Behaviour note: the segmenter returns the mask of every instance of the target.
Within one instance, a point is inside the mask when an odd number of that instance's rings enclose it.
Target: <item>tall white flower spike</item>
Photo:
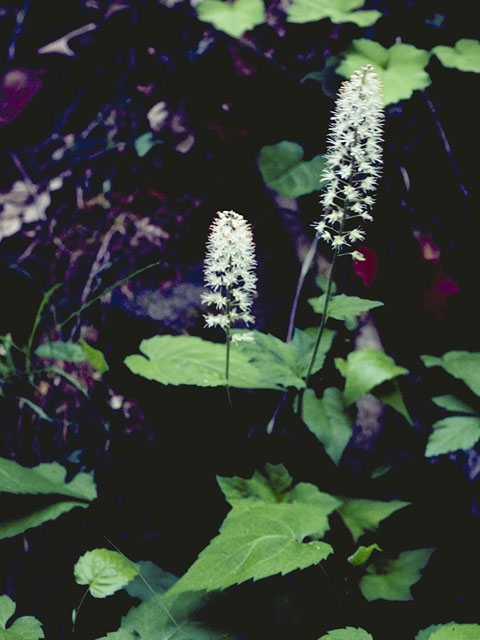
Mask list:
[[[382,162],[382,130],[384,117],[381,86],[373,67],[367,65],[354,73],[349,80],[342,83],[331,120],[327,143],[326,164],[322,175],[327,182],[321,201],[324,210],[320,220],[314,224],[318,236],[337,249],[349,247],[352,243],[364,239],[365,232],[357,226],[360,222],[369,222],[373,220],[370,211],[374,203],[374,195],[377,182],[381,174]],[[364,260],[363,254],[358,251],[345,251],[355,260]]]
[[[210,290],[202,294],[202,302],[214,307],[215,311],[204,315],[207,328],[218,326],[226,331],[228,340],[230,340],[230,328],[239,321],[249,325],[254,321],[251,311],[257,280],[255,272],[256,264],[253,237],[250,225],[243,216],[233,211],[220,211],[212,223],[207,244],[204,268],[205,285]],[[241,338],[240,334],[235,338],[236,342]]]

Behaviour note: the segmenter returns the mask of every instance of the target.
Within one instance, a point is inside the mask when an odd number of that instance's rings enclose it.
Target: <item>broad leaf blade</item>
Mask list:
[[[460,450],[467,450],[473,447],[480,438],[480,417],[474,416],[452,416],[436,422],[433,426],[433,431],[429,438],[427,445],[425,454],[427,457],[436,456]]]
[[[453,47],[444,46],[440,45],[433,48],[433,52],[445,67],[455,68],[461,71],[468,72],[480,73],[480,41],[471,39],[459,39]]]
[[[394,500],[389,502],[355,498],[345,498],[343,504],[338,511],[354,540],[356,542],[363,533],[376,530],[379,524],[395,512],[409,505],[409,502]]]
[[[235,0],[230,3],[224,2],[221,0],[202,0],[196,7],[198,18],[203,21],[211,23],[217,29],[223,31],[232,37],[239,38],[244,33],[265,22],[265,8],[262,0]]]
[[[317,640],[374,640],[373,636],[366,631],[360,628],[346,627],[345,628],[332,630],[328,632]]]
[[[81,585],[88,585],[89,590],[91,595],[96,598],[104,598],[114,593],[125,586],[138,575],[138,570],[135,565],[128,560],[119,552],[107,549],[99,548],[87,552],[80,557],[74,567],[74,574],[76,582]]]
[[[380,599],[396,601],[409,601],[413,599],[410,589],[421,577],[421,572],[426,566],[435,549],[430,548],[401,552],[397,558],[376,565],[370,565],[369,568],[373,573],[362,578],[359,584],[360,589],[365,598],[370,601]]]
[[[361,298],[354,296],[349,296],[342,294],[331,296],[329,303],[328,310],[328,317],[342,321],[346,321],[353,320],[361,314],[374,308],[383,306],[383,302]],[[309,299],[308,301],[316,313],[322,314],[324,309],[326,295],[324,294],[318,297]]]
[[[308,428],[324,446],[326,452],[335,464],[338,464],[351,437],[353,430],[352,420],[348,413],[343,400],[342,392],[338,389],[332,387],[326,389],[322,398],[317,398],[313,390],[307,389],[304,394],[302,406],[302,418]]]
[[[335,363],[340,372],[346,379],[346,384],[344,392],[344,397],[347,407],[355,402],[363,395],[369,392],[376,387],[386,381],[408,373],[407,369],[396,365],[392,358],[386,354],[376,349],[365,349],[351,352],[348,356],[346,361],[339,358],[335,358]]]
[[[81,345],[76,343],[70,342],[53,341],[40,344],[35,351],[35,355],[42,358],[59,360],[74,363],[79,363],[87,361],[87,357]]]
[[[421,631],[415,636],[415,640],[478,640],[480,637],[480,624],[475,624],[450,622],[450,623],[438,625],[433,625]]]
[[[374,10],[364,11],[352,11],[364,5],[364,0],[293,0],[287,11],[287,21],[294,23],[303,23],[322,20],[327,18],[336,23],[352,22],[363,27],[374,24],[382,15],[380,12]]]
[[[0,595],[0,640],[39,640],[45,637],[42,628],[42,624],[35,618],[31,616],[24,616],[17,619],[7,628],[7,624],[10,618],[14,615],[16,607],[15,603],[8,595]]]
[[[354,71],[368,64],[373,66],[383,86],[383,100],[386,105],[410,98],[414,91],[426,88],[431,82],[429,75],[425,70],[430,58],[430,52],[416,48],[412,45],[401,43],[396,43],[387,50],[377,42],[365,39],[354,40],[345,57],[337,69],[337,73],[345,77],[349,78]]]
[[[451,395],[446,395],[438,396],[431,399],[438,406],[449,411],[474,415],[476,414],[476,411],[471,407],[456,397]]]
[[[321,189],[321,175],[325,161],[323,156],[319,155],[308,161],[303,160],[304,153],[302,148],[299,144],[288,141],[283,141],[277,144],[264,146],[260,151],[258,161],[259,168],[263,179],[267,186],[278,193],[287,197],[296,198]]]
[[[265,504],[246,510],[236,510],[234,507],[223,522],[220,532],[200,554],[197,560],[169,592],[173,594],[189,591],[224,589],[251,579],[258,580],[279,573],[283,574],[319,563],[327,557],[333,550],[331,546],[321,541],[309,543],[301,542],[324,525],[324,515],[316,506],[303,504]]]
[[[125,589],[130,596],[142,600],[146,600],[156,595],[164,594],[178,579],[176,576],[169,572],[163,570],[151,561],[140,561],[136,563],[139,573],[134,579],[125,586]]]
[[[441,357],[426,355],[421,356],[422,361],[426,367],[440,366],[448,373],[454,377],[463,381],[476,395],[480,396],[480,352],[458,351],[449,351]]]

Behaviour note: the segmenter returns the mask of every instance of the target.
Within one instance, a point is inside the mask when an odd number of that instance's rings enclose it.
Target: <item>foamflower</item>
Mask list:
[[[323,214],[320,220],[314,224],[318,236],[330,244],[337,250],[364,239],[365,233],[357,224],[372,221],[371,209],[374,203],[374,196],[382,165],[382,131],[384,117],[381,86],[373,67],[367,64],[341,85],[331,121],[327,143],[326,163],[322,176],[326,183],[321,199]],[[360,260],[361,252],[348,250],[339,255],[350,254],[354,260]]]
[[[233,211],[222,211],[217,213],[212,224],[207,244],[204,266],[204,275],[207,291],[202,294],[202,302],[214,309],[204,316],[207,327],[220,327],[228,333],[234,324],[243,323],[248,325],[254,322],[251,312],[257,279],[255,272],[256,264],[253,237],[250,225],[243,216]],[[234,341],[241,341],[240,336]]]

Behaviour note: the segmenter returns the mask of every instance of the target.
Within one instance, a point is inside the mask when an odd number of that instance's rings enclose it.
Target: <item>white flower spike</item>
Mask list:
[[[381,86],[373,67],[367,64],[341,85],[335,109],[331,119],[323,178],[328,181],[321,199],[324,210],[321,220],[313,225],[320,237],[337,249],[364,238],[364,231],[356,226],[359,221],[369,222],[373,220],[370,211],[374,203],[374,195],[382,164],[382,130],[384,117]],[[347,252],[355,260],[360,260],[360,251]]]
[[[204,264],[205,286],[211,290],[202,294],[202,302],[213,306],[217,312],[205,314],[206,327],[218,326],[226,331],[228,336],[233,323],[242,322],[247,325],[253,323],[254,319],[251,312],[257,279],[255,273],[256,266],[253,237],[250,225],[243,216],[233,211],[220,211],[216,216],[211,226],[210,233],[207,243],[206,256]]]

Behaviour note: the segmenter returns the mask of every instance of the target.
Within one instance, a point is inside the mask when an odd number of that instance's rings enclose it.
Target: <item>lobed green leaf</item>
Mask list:
[[[449,622],[451,623],[430,626],[426,629],[419,631],[414,640],[478,640],[480,637],[480,625],[476,624]]]
[[[350,532],[355,542],[367,531],[374,531],[383,520],[387,518],[395,512],[409,505],[409,502],[394,500],[385,502],[381,501],[356,498],[344,498],[342,506],[338,510],[339,513]]]
[[[364,0],[293,0],[287,11],[287,21],[294,23],[303,23],[322,20],[328,18],[334,23],[339,23],[352,22],[362,27],[373,25],[383,14],[375,10],[353,11],[364,5]]]
[[[436,55],[442,64],[446,67],[455,68],[461,71],[468,72],[480,73],[480,41],[472,39],[459,39],[456,43],[454,47],[439,45],[433,48],[432,52]]]
[[[383,302],[360,298],[355,296],[349,296],[342,294],[331,296],[328,308],[328,317],[342,321],[348,321],[353,320],[361,314],[374,308],[383,306]],[[323,313],[326,295],[324,294],[318,297],[308,299],[308,301],[313,309],[315,313]]]
[[[480,439],[480,417],[474,416],[451,416],[436,422],[433,426],[433,431],[429,437],[425,454],[427,457],[436,456],[460,450],[467,450],[473,447]]]
[[[198,18],[203,21],[211,23],[217,29],[223,31],[229,35],[236,38],[241,37],[244,33],[265,22],[265,7],[262,0],[235,0],[232,2],[224,2],[221,0],[202,0],[196,7]]]
[[[373,640],[373,636],[366,631],[360,628],[346,627],[345,628],[332,630],[328,632],[317,640]]]
[[[17,619],[7,628],[6,626],[10,618],[14,615],[16,607],[15,603],[8,595],[0,595],[0,640],[40,640],[45,637],[43,632],[42,625],[39,620],[31,616],[24,616]]]
[[[480,352],[458,351],[450,351],[439,357],[427,355],[420,356],[426,367],[440,366],[448,373],[454,377],[463,381],[476,395],[480,396]]]
[[[102,548],[98,548],[87,552],[79,558],[74,567],[74,574],[76,582],[81,585],[88,585],[89,591],[92,596],[96,598],[103,598],[113,594],[117,591],[125,586],[138,575],[138,570],[136,566],[117,551]]]

